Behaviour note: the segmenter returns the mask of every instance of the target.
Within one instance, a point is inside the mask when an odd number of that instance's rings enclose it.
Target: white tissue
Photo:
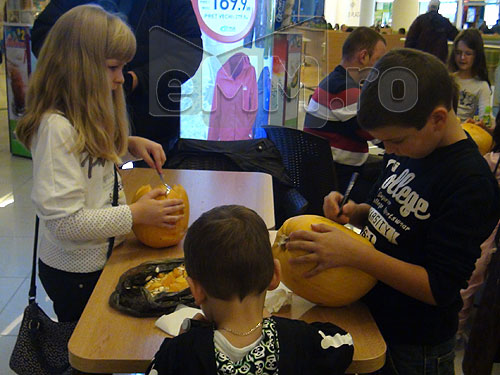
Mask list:
[[[160,318],[156,320],[155,325],[167,333],[172,336],[178,336],[179,332],[182,322],[187,318],[191,318],[198,313],[202,313],[202,310],[190,307],[183,305],[178,305],[175,312],[161,316]]]
[[[286,287],[283,283],[280,283],[278,287],[274,290],[267,292],[265,303],[265,308],[271,313],[275,313],[279,311],[282,307],[286,305],[290,305],[292,301],[292,294],[291,290]]]

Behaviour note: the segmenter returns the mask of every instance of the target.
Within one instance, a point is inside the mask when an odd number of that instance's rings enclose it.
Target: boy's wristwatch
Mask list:
[[[181,325],[181,329],[185,332],[189,331],[191,327],[191,319],[189,318],[185,318],[182,323]]]

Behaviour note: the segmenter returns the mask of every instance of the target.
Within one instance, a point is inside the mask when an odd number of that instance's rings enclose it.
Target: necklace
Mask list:
[[[235,331],[229,328],[226,328],[222,327],[218,329],[221,330],[222,330],[233,334],[239,336],[248,336],[260,327],[262,326],[262,321],[248,331],[246,332],[241,332]]]

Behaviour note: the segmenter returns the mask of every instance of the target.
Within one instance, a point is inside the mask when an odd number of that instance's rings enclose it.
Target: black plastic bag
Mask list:
[[[146,262],[139,265],[125,272],[120,278],[114,292],[110,295],[109,302],[110,306],[126,314],[139,317],[152,317],[159,316],[173,312],[178,304],[182,304],[196,308],[189,287],[179,292],[161,292],[154,296],[143,286],[149,281],[148,277],[155,277],[160,273],[168,273],[185,262],[183,258],[170,259]]]

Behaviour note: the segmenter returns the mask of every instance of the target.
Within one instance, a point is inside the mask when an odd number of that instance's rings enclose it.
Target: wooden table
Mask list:
[[[152,249],[140,244],[131,233],[125,243],[115,249],[104,269],[95,289],[69,342],[69,359],[73,367],[86,373],[119,373],[144,372],[167,334],[154,326],[155,318],[137,318],[123,314],[111,308],[108,304],[108,299],[114,289],[121,274],[127,270],[149,260],[178,257],[183,255],[181,244],[167,249]],[[261,194],[251,193],[253,189],[263,192],[267,191],[266,184],[271,182],[261,178],[260,174],[241,172],[179,171],[166,171],[166,181],[171,184],[182,183],[188,192],[191,204],[191,222],[208,209],[222,204],[233,203],[242,204],[255,210],[269,220],[273,215],[272,196],[271,192],[271,205],[261,203]],[[349,331],[353,337],[355,347],[354,360],[349,368],[349,372],[371,372],[380,368],[385,360],[385,344],[376,325],[365,306],[359,303],[343,308],[330,308],[314,307],[301,316],[295,316],[300,308],[301,299],[294,297],[294,304],[290,307],[284,308],[277,315],[303,319],[307,321],[331,321]],[[127,197],[139,186],[150,181],[156,181],[151,170],[130,170],[123,173],[123,182]],[[253,180],[258,179],[260,184]]]
[[[204,212],[217,206],[231,204],[239,204],[253,209],[261,216],[269,229],[274,228],[275,224],[274,217],[274,207],[272,178],[269,174],[257,172],[237,172],[198,170],[180,170],[164,170],[165,181],[170,185],[181,184],[186,190],[190,203],[190,224]],[[147,168],[136,168],[121,171],[122,179],[128,203],[138,188],[147,183],[156,188],[161,182],[155,170]]]

